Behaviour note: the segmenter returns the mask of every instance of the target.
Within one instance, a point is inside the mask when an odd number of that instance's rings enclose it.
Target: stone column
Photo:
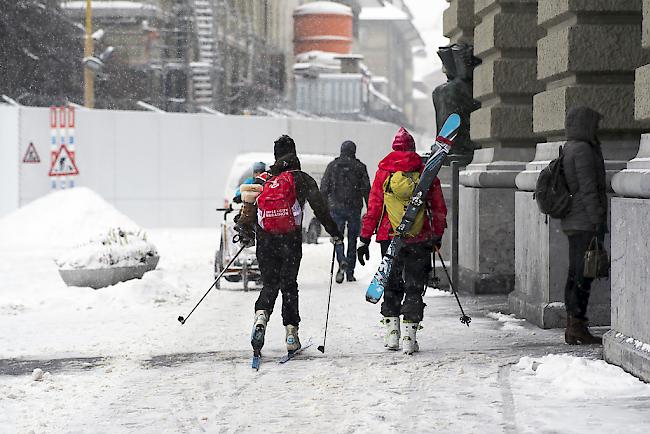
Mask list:
[[[536,43],[537,39],[536,0],[476,0],[475,5],[476,26],[474,54],[484,62],[474,72],[474,96],[483,106],[471,115],[471,139],[483,148],[475,152],[473,161],[461,175],[459,265],[461,289],[476,293],[508,293],[514,289],[514,207],[515,177],[533,157],[535,144],[538,140],[532,132],[532,96],[541,89],[536,78]]]
[[[650,382],[650,291],[650,274],[647,269],[650,262],[650,181],[650,134],[646,134],[642,137],[638,155],[627,164],[627,169],[614,176],[612,186],[615,192],[622,197],[617,197],[612,200],[612,240],[611,296],[612,302],[611,321],[612,329],[604,335],[604,358],[609,362],[617,365],[647,382]],[[650,64],[636,69],[635,94],[635,115],[637,120],[650,122]],[[643,47],[650,50],[650,0],[643,0]]]
[[[450,43],[463,43],[473,44],[474,28],[474,0],[447,0],[451,5],[443,12],[443,34],[450,39]]]
[[[535,132],[550,139],[548,143],[538,144],[536,160],[516,179],[519,190],[516,194],[516,265],[515,292],[510,295],[509,302],[512,311],[544,328],[564,327],[564,283],[568,266],[568,241],[560,229],[560,222],[550,219],[547,225],[531,196],[539,172],[556,154],[564,139],[564,119],[569,108],[580,105],[591,107],[604,115],[599,136],[603,143],[608,179],[625,167],[625,162],[634,155],[639,143],[640,128],[633,115],[634,101],[634,70],[643,60],[640,23],[641,17],[640,0],[621,1],[605,0],[596,2],[584,0],[543,0],[538,7],[538,24],[545,29],[545,36],[538,41],[538,77],[545,85],[545,90],[534,97],[533,122]],[[610,321],[609,280],[599,280],[593,285],[588,314],[592,325],[607,325]]]

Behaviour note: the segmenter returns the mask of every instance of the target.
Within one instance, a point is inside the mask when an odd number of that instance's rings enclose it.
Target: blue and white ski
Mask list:
[[[405,242],[402,235],[408,232],[412,226],[419,209],[424,203],[425,198],[451,147],[460,125],[460,115],[452,114],[446,120],[432,148],[432,153],[423,170],[401,223],[396,230],[398,234],[391,242],[384,257],[366,292],[366,301],[376,303],[381,299],[393,265],[393,260],[399,253]]]
[[[311,336],[307,341],[305,345],[302,346],[297,350],[293,352],[289,353],[281,358],[277,361],[281,364],[283,364],[289,361],[306,349],[312,346],[313,344]]]

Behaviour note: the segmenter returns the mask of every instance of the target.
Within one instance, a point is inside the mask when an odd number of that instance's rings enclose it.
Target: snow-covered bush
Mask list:
[[[120,228],[111,228],[104,234],[72,249],[54,260],[60,269],[94,269],[118,267],[128,267],[146,264],[148,259],[159,255],[156,248],[148,239],[145,232],[141,230],[136,231],[124,230]]]

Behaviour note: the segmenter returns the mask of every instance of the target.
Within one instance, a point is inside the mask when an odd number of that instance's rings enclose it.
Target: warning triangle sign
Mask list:
[[[62,145],[59,149],[54,160],[50,169],[49,176],[59,176],[78,175],[79,172],[74,160],[66,146]]]
[[[23,159],[23,163],[40,163],[40,158],[32,142],[30,142],[30,143],[25,154]]]

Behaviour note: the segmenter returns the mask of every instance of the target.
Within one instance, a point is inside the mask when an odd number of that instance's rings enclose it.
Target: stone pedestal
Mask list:
[[[459,289],[476,294],[508,293],[514,289],[514,206],[515,178],[525,167],[525,160],[532,158],[532,150],[509,150],[501,148],[488,148],[475,151],[473,161],[460,175],[459,214]]]
[[[615,364],[644,380],[650,382],[650,221],[650,144],[650,135],[643,135],[637,158],[629,162],[627,169],[615,175],[612,185],[616,193],[624,197],[613,198],[611,211],[612,221],[611,231],[613,242],[611,251],[612,263],[612,302],[611,319],[612,329],[604,336],[604,356],[607,361]]]
[[[564,301],[564,291],[568,268],[568,241],[566,235],[562,232],[559,220],[551,219],[540,213],[533,196],[533,192],[540,171],[559,155],[559,149],[564,142],[538,144],[535,159],[526,166],[526,170],[517,176],[516,183],[519,190],[515,194],[515,290],[509,296],[509,305],[511,312],[543,328],[556,328],[565,326],[566,316]],[[587,314],[592,325],[608,325],[610,320],[609,279],[594,280]],[[606,237],[605,246],[609,246],[609,237]]]
[[[447,0],[450,4],[443,14],[443,34],[450,39],[450,43],[464,43],[473,44],[474,26],[475,26],[474,17],[474,0]]]

